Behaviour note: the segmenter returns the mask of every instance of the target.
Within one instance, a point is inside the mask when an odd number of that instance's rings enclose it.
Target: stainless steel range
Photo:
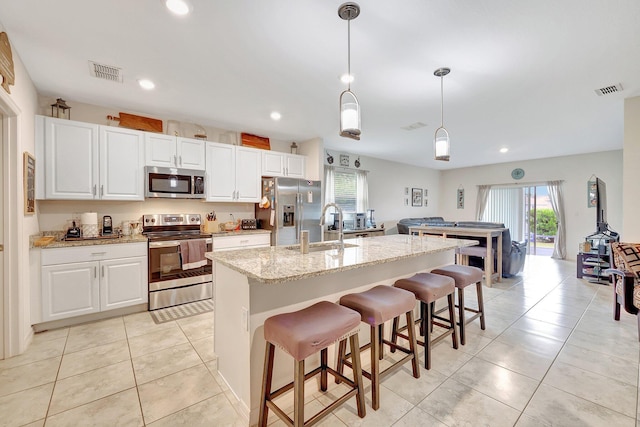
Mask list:
[[[202,260],[203,252],[212,250],[212,240],[210,235],[204,235],[200,233],[201,218],[199,214],[156,214],[152,215],[143,215],[143,232],[148,238],[149,311],[200,300],[212,298],[212,262],[208,260]]]

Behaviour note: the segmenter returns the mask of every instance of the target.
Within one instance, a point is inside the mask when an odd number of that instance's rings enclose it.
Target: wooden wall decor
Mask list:
[[[23,154],[23,178],[24,200],[24,211],[25,215],[30,215],[35,214],[35,159],[32,155],[25,151]]]
[[[11,93],[10,90],[9,85],[15,85],[15,79],[14,66],[11,48],[6,31],[0,34],[0,74],[3,78],[1,86],[5,89],[7,93]]]
[[[270,140],[266,137],[262,137],[246,133],[241,133],[241,142],[243,146],[247,146],[266,150],[270,150]]]

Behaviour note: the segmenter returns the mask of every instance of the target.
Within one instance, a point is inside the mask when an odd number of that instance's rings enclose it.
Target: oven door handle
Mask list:
[[[168,241],[159,241],[155,242],[151,241],[149,243],[149,248],[157,248],[176,247],[180,246],[181,242],[188,240],[199,240],[197,239],[184,239],[186,240]],[[205,244],[211,244],[212,242],[212,238],[208,238],[206,239],[199,239],[205,241]]]

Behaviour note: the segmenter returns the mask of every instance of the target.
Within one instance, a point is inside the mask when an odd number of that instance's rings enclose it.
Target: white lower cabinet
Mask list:
[[[100,245],[65,248],[43,249],[41,257],[42,321],[51,321],[144,303],[148,302],[147,263],[147,245],[143,243]]]

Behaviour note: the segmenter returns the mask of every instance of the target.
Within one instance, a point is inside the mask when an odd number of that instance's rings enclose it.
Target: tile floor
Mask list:
[[[554,261],[545,257],[528,257],[524,274],[485,289],[487,329],[482,332],[476,322],[468,327],[467,344],[454,351],[446,339],[433,349],[433,369],[421,371],[421,379],[413,379],[407,366],[383,381],[381,410],[374,411],[367,405],[367,417],[359,420],[353,402],[335,411],[320,425],[413,426],[631,426],[640,427],[638,408],[639,347],[635,317],[624,313],[621,323],[612,321],[612,288],[575,279],[575,263]],[[212,332],[213,316],[209,313],[156,326],[147,312],[38,334],[30,348],[20,356],[0,361],[0,426],[199,426],[241,426],[245,424],[234,408],[234,398],[216,374]],[[329,397],[339,394],[342,386],[332,385],[327,394],[313,393],[307,397],[307,414],[327,404]],[[270,421],[273,427],[285,425],[271,416]]]

